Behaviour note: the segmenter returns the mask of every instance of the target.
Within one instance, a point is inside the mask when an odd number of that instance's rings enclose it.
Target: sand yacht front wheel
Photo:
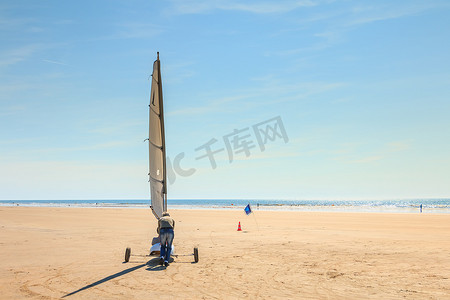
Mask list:
[[[125,262],[129,262],[129,261],[131,254],[131,248],[126,248],[125,255]]]

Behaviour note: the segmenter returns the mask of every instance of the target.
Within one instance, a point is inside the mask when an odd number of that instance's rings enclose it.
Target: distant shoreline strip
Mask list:
[[[169,209],[191,209],[236,210],[243,209],[246,205],[250,203],[254,211],[322,211],[355,212],[374,212],[411,213],[420,212],[421,204],[423,213],[450,213],[450,199],[423,199],[401,200],[359,201],[326,201],[314,200],[290,201],[282,200],[278,201],[262,200],[229,200],[177,200],[169,201],[168,205]],[[91,208],[120,208],[147,209],[149,206],[149,200],[110,200],[106,201],[86,200],[0,200],[0,206],[47,207],[68,207]]]

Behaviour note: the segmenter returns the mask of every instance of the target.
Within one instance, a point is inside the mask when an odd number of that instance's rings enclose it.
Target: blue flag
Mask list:
[[[244,210],[247,215],[250,215],[248,214],[252,213],[252,211],[249,203],[245,208]]]

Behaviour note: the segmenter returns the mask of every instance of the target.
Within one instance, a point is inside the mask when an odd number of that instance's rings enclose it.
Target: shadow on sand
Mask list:
[[[80,292],[96,286],[111,280],[127,274],[134,271],[144,267],[147,266],[146,270],[151,271],[158,271],[166,269],[166,267],[159,264],[159,258],[154,258],[143,264],[138,265],[124,270],[114,274],[106,277],[88,285],[77,290],[67,294],[62,297],[63,298],[70,296],[71,296]],[[170,260],[173,261],[173,259]]]

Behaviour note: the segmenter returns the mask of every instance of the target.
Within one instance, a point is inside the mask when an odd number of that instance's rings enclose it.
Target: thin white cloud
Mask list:
[[[255,148],[250,149],[251,154],[248,157],[241,153],[240,155],[236,155],[233,157],[233,161],[257,160],[268,160],[288,158],[301,157],[303,154],[299,151],[288,151],[291,149],[283,150],[279,148],[281,147],[277,147],[280,149],[272,150],[274,149],[269,149],[264,152],[262,152],[258,150],[254,150]],[[224,162],[228,162],[228,160],[223,160]]]
[[[105,135],[116,135],[130,128],[144,126],[145,122],[134,120],[121,122],[119,123],[109,123],[99,126],[95,127],[93,126],[97,124],[92,124],[92,122],[100,122],[100,120],[95,120],[95,121],[91,119],[88,123],[84,124],[83,125],[83,126],[88,128],[87,132],[91,133],[95,133]]]
[[[411,141],[407,140],[409,141],[397,141],[391,142],[386,145],[387,150],[386,151],[390,152],[394,152],[403,151],[407,150],[411,148]]]
[[[13,49],[10,49],[1,53],[0,52],[0,57],[2,57],[0,60],[0,67],[13,65],[20,62],[27,60],[29,58],[37,52],[43,49],[43,45],[37,44],[30,44],[24,46]]]
[[[3,15],[0,19],[0,25],[1,31],[5,32],[6,31],[11,31],[16,30],[19,28],[21,29],[29,27],[29,28],[33,28],[35,27],[29,25],[37,22],[36,21],[36,20],[32,18],[11,18],[4,16]]]
[[[260,83],[256,87],[236,92],[235,95],[226,96],[221,98],[206,102],[203,106],[189,107],[175,111],[167,112],[167,116],[178,115],[199,115],[214,112],[221,112],[233,110],[237,110],[241,111],[258,107],[271,105],[277,103],[292,101],[297,101],[301,99],[305,99],[313,95],[323,93],[332,90],[340,88],[346,85],[345,83],[335,82],[336,83],[316,82],[308,82],[288,84],[277,84],[276,80],[269,84],[261,84],[260,82],[273,77],[269,76],[265,76],[254,79]],[[230,105],[230,103],[240,101],[239,106]]]
[[[88,151],[88,152],[101,150],[118,148],[123,147],[129,146],[129,143],[122,141],[110,141],[108,142],[100,143],[82,146],[64,147],[49,147],[33,149],[31,148],[27,150],[23,150],[20,154],[28,154],[25,156],[29,156],[31,154],[39,154],[37,155],[47,154],[66,153],[73,152]]]
[[[193,70],[192,66],[196,63],[192,61],[183,61],[185,62],[166,64],[168,65],[163,65],[163,73],[167,74],[166,78],[163,82],[174,84],[182,82],[186,79],[192,77],[197,73]]]
[[[411,149],[411,141],[400,140],[386,143],[378,147],[378,149],[373,149],[373,151],[365,151],[364,148],[365,144],[361,142],[353,143],[348,143],[342,144],[340,149],[331,152],[331,153],[339,156],[334,159],[347,163],[370,163],[381,160],[390,156],[395,155],[394,153],[399,152],[403,152]]]
[[[11,145],[18,145],[25,144],[36,141],[40,140],[40,138],[16,138],[14,139],[10,139],[0,140],[0,145],[4,146]]]
[[[194,0],[190,1],[180,0],[173,0],[170,13],[175,14],[197,14],[208,13],[217,10],[240,11],[258,14],[284,13],[303,7],[309,7],[317,5],[319,1],[306,0],[288,1],[259,2],[247,3],[234,1],[216,0]]]
[[[91,145],[74,147],[62,147],[48,148],[40,149],[39,152],[62,152],[83,151],[91,151],[121,147],[128,145],[128,143],[124,141],[110,141],[108,142],[100,143]]]
[[[0,116],[2,116],[13,115],[21,112],[27,109],[26,108],[24,105],[14,105],[8,107],[0,108]]]
[[[204,106],[200,107],[189,107],[178,110],[173,111],[166,113],[167,116],[171,116],[190,115],[195,115],[204,114],[210,112],[215,111],[214,107],[210,106]]]
[[[150,38],[158,35],[164,32],[162,28],[153,24],[149,23],[130,22],[128,23],[124,23],[116,24],[116,32],[111,35],[105,37],[102,39],[135,39]]]
[[[189,107],[174,111],[168,112],[167,114],[168,116],[181,115],[196,115],[209,113],[213,112],[222,111],[226,109],[225,107],[227,104],[254,96],[249,94],[244,94],[237,96],[229,96],[210,101],[206,105],[202,106],[194,107]]]
[[[401,18],[416,15],[428,10],[431,9],[443,6],[442,3],[435,3],[431,2],[415,3],[416,4],[411,3],[408,5],[397,5],[394,1],[389,5],[383,5],[377,6],[373,5],[362,7],[364,6],[360,6],[353,8],[352,12],[352,16],[348,21],[346,27],[354,26],[381,21]],[[443,5],[449,7],[448,3]]]
[[[354,160],[349,161],[349,163],[368,163],[380,160],[384,157],[380,155],[375,155],[373,156],[369,156]]]
[[[219,9],[228,10],[243,11],[258,14],[283,13],[291,11],[301,7],[308,7],[317,5],[316,1],[284,1],[286,2],[279,1],[274,2],[258,3],[249,4],[245,3],[246,4],[227,2],[223,4],[225,5],[220,6]]]
[[[440,2],[433,2],[412,3],[405,5],[394,2],[387,4],[380,4],[373,2],[369,5],[362,5],[354,6],[336,11],[332,13],[321,14],[308,18],[299,20],[298,23],[301,28],[308,23],[313,23],[322,22],[325,24],[324,29],[313,34],[313,36],[318,38],[317,42],[311,45],[278,51],[275,55],[284,56],[294,55],[306,52],[314,52],[324,50],[342,42],[345,38],[346,33],[358,27],[368,24],[418,15],[431,9],[442,8],[450,8],[450,3]]]
[[[53,64],[61,65],[66,66],[68,66],[68,64],[61,62],[53,60],[43,59],[42,61]]]

